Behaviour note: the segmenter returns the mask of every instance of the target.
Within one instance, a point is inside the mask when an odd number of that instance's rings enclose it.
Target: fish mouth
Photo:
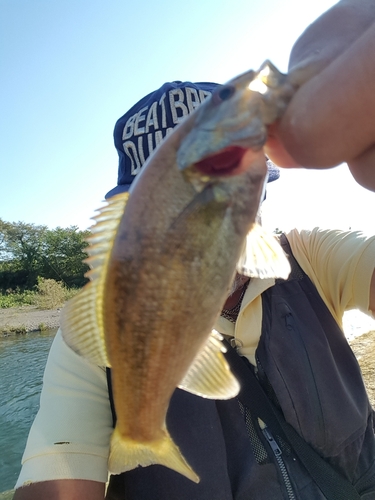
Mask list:
[[[228,146],[219,152],[206,157],[194,164],[194,167],[202,173],[209,176],[227,176],[236,174],[236,171],[240,164],[243,157],[248,149],[238,146]]]

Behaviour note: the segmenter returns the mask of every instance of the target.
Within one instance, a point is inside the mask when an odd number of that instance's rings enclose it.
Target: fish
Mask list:
[[[274,237],[268,234],[255,222],[267,177],[267,166],[262,148],[267,138],[267,126],[281,115],[294,92],[287,78],[267,61],[258,71],[248,71],[218,89],[191,114],[182,121],[151,155],[127,192],[110,198],[97,214],[88,241],[89,282],[64,308],[61,315],[61,329],[64,340],[74,351],[100,366],[111,367],[113,394],[117,420],[111,439],[108,466],[109,473],[118,474],[137,467],[161,464],[198,483],[200,478],[187,462],[166,428],[166,417],[171,397],[177,387],[206,398],[227,399],[237,396],[240,388],[225,359],[222,336],[212,328],[226,300],[235,272],[254,277],[287,277],[290,271],[288,260]]]

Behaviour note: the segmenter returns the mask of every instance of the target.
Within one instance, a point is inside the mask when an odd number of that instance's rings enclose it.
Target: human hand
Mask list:
[[[280,121],[271,126],[269,130],[269,138],[266,145],[266,153],[276,164],[286,167],[303,166],[309,168],[327,168],[347,162],[354,177],[360,184],[375,191],[375,93],[372,88],[375,75],[375,0],[343,0],[321,16],[305,30],[292,49],[289,66],[289,75],[293,83],[300,87],[293,98]]]

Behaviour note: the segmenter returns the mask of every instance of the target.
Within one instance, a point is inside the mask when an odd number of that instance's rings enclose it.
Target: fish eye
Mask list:
[[[222,86],[215,94],[215,97],[218,102],[224,101],[230,99],[233,95],[235,91],[235,87],[231,85],[224,85],[226,86]]]

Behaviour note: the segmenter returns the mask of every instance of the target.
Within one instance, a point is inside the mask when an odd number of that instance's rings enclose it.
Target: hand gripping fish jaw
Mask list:
[[[246,151],[252,150],[256,156],[267,140],[267,126],[281,117],[287,105],[294,94],[296,87],[289,80],[288,75],[281,73],[270,61],[265,61],[257,72],[251,70],[237,77],[215,91],[209,99],[199,107],[196,113],[194,126],[181,142],[177,157],[178,168],[182,171],[192,171],[191,176],[197,178],[201,175],[203,184],[206,176],[226,176],[237,175],[240,169],[246,169],[241,161]]]

